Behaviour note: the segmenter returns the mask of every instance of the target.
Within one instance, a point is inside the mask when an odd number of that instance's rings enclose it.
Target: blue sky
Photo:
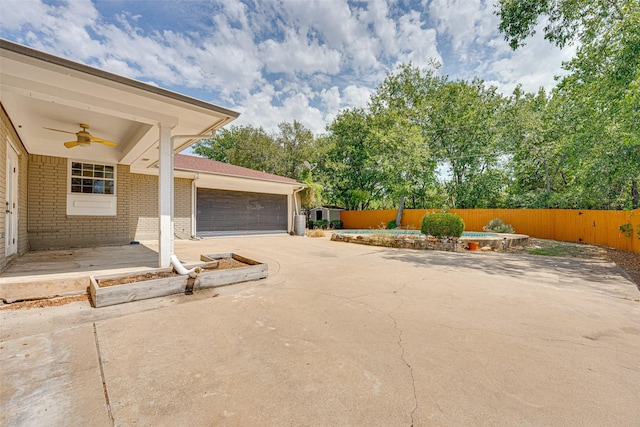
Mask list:
[[[554,76],[561,74],[561,63],[575,53],[573,46],[560,50],[543,39],[540,33],[529,40],[525,48],[512,52],[497,30],[498,20],[494,13],[493,0],[354,1],[340,0],[234,0],[212,1],[186,0],[0,0],[0,37],[60,56],[182,93],[242,112],[235,124],[248,124],[273,130],[279,122],[298,120],[315,133],[322,133],[341,108],[364,107],[370,94],[395,65],[412,61],[415,66],[428,67],[433,60],[442,63],[438,73],[464,79],[478,77],[509,94],[518,83],[529,91],[555,86]]]

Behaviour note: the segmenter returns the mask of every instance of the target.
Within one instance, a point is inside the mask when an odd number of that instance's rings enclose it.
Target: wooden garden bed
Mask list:
[[[118,274],[91,276],[89,290],[94,307],[101,307],[145,299],[180,293],[191,293],[199,289],[225,285],[266,278],[268,270],[267,265],[232,253],[215,254],[201,255],[201,263],[184,265],[188,269],[199,267],[202,271],[194,278],[178,274],[171,268],[153,269],[123,274]]]

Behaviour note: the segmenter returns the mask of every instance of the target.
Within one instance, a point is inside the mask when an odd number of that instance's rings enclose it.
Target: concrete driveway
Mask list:
[[[450,253],[389,249],[291,236],[266,236],[176,242],[176,251],[182,260],[197,260],[200,254],[232,251],[269,264],[269,279],[202,291],[191,296],[179,295],[96,309],[83,302],[41,309],[0,310],[0,425],[13,426],[387,426],[640,425],[640,291],[611,263],[570,259],[473,253]]]

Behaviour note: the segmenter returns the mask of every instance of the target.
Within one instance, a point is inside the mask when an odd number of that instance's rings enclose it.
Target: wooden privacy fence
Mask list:
[[[452,209],[448,211],[462,216],[467,231],[480,231],[491,219],[499,218],[515,228],[516,233],[526,234],[532,237],[572,242],[590,243],[637,253],[640,253],[640,209],[628,211],[563,210],[559,209]],[[395,219],[398,210],[378,210],[374,211],[341,211],[341,219],[345,229],[356,229],[385,228],[387,223]],[[403,211],[402,226],[419,229],[422,217],[428,212],[437,212],[440,210],[407,209]],[[623,231],[621,227],[630,229],[630,233]]]

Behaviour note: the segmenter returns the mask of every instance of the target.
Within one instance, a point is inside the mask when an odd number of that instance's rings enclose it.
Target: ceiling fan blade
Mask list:
[[[107,146],[115,146],[119,145],[115,142],[92,136],[91,137],[91,141],[97,142],[103,144]]]
[[[77,141],[68,141],[70,142],[65,142],[64,145],[65,147],[70,148],[80,145],[81,144]]]
[[[77,133],[73,132],[62,130],[52,128],[44,127],[44,129],[55,131],[71,134],[75,134]]]

